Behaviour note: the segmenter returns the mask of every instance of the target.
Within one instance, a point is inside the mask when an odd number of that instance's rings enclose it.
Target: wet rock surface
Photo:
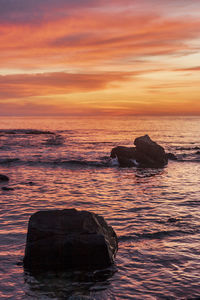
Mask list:
[[[64,270],[73,268],[82,269],[95,269],[106,268],[114,263],[114,258],[118,248],[118,242],[117,237],[112,227],[107,224],[103,217],[93,213],[85,211],[78,211],[75,209],[66,209],[64,210],[40,211],[32,215],[29,221],[25,254],[23,262],[25,268],[31,271],[60,270]]]

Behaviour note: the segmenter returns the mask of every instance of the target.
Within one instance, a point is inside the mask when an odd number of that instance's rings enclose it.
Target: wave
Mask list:
[[[160,231],[149,233],[137,234],[136,237],[138,239],[161,239],[166,237],[175,236],[186,235],[191,234],[195,234],[196,232],[196,230],[192,230],[193,229],[189,230],[166,230]]]
[[[176,161],[179,162],[200,162],[200,151],[198,151],[194,153],[185,154],[187,153],[179,154],[176,155],[177,159]]]
[[[192,147],[188,147],[176,146],[175,149],[178,150],[185,151],[200,150],[200,147],[198,146]]]
[[[49,134],[54,135],[55,133],[51,131],[42,130],[28,129],[7,129],[3,130],[0,130],[0,131],[1,136],[3,134],[12,134],[10,135],[19,134],[27,134],[34,135]]]
[[[61,135],[54,135],[52,136],[45,141],[44,144],[48,146],[58,146],[63,145],[65,140],[64,139]]]
[[[18,162],[20,162],[20,159],[18,158],[8,158],[4,159],[0,159],[0,164],[8,164]]]
[[[150,233],[145,233],[129,235],[120,236],[119,238],[119,242],[133,241],[137,240],[148,239],[162,239],[166,237],[172,237],[186,235],[197,234],[199,231],[199,229],[189,229],[187,230],[170,230],[158,231]]]
[[[200,161],[200,159],[180,159],[178,160],[177,161],[177,162],[184,163],[184,162],[191,163],[199,163]]]
[[[62,161],[61,164],[68,165],[81,166],[96,167],[102,167],[109,166],[108,162],[93,161],[89,161],[73,160],[65,160],[67,161]],[[55,163],[57,163],[56,161]],[[58,163],[60,163],[59,161]]]
[[[63,159],[57,160],[58,159],[52,160],[24,160],[17,158],[8,158],[6,159],[0,159],[0,165],[8,164],[10,166],[11,164],[16,165],[23,165],[32,166],[36,165],[46,166],[50,166],[57,167],[55,166],[66,167],[97,167],[110,167],[109,161],[96,161],[76,160],[61,160]]]
[[[61,159],[53,158],[45,158],[43,159],[42,157],[34,159],[34,157],[30,157],[26,159],[22,158],[13,157],[5,158],[0,159],[0,165],[25,165],[32,166],[36,165],[47,166],[51,166],[56,167],[54,166],[71,167],[98,167],[96,168],[103,167],[118,168],[119,166],[118,162],[111,159],[107,156],[103,156],[105,157],[101,157],[96,160],[73,159],[65,160],[67,159],[59,158]],[[141,169],[137,169],[136,177],[140,178],[149,177],[159,174],[162,169],[143,169],[139,168]],[[186,158],[180,157],[182,158],[178,158],[175,162],[182,163],[186,162],[199,163],[200,161],[200,157],[196,158]],[[137,167],[133,167],[134,169]],[[151,172],[148,171],[151,170]]]

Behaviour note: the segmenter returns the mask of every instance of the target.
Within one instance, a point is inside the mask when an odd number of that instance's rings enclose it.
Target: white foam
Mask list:
[[[115,158],[111,158],[110,162],[111,166],[119,166],[118,158],[117,157]]]
[[[134,163],[135,166],[139,166],[139,164],[135,159],[131,159],[131,162]]]

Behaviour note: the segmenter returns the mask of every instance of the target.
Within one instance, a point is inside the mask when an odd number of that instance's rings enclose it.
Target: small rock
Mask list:
[[[30,181],[27,183],[32,186],[33,184],[34,186],[34,182]]]
[[[168,220],[168,222],[173,223],[178,222],[180,220],[177,218],[170,217]]]
[[[0,174],[0,182],[2,182],[9,181],[9,177],[5,175]]]

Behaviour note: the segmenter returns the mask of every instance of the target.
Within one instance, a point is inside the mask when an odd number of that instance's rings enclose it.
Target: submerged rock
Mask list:
[[[173,223],[175,223],[181,220],[177,218],[170,217],[168,220],[168,222]]]
[[[66,209],[64,210],[58,210],[40,211],[32,215],[29,221],[25,254],[23,262],[25,267],[31,271],[56,270],[63,270],[71,268],[85,269],[96,269],[108,267],[114,263],[114,258],[118,248],[118,241],[115,233],[111,226],[108,226],[104,218],[93,213],[85,211],[78,211],[75,209]]]
[[[9,177],[5,175],[0,174],[0,182],[2,182],[9,181]]]
[[[165,152],[163,147],[156,143],[157,142],[152,141],[148,135],[144,135],[146,136],[142,136],[135,139],[134,143],[136,147],[127,147],[119,146],[112,149],[111,154],[111,158],[113,158],[117,157],[120,166],[123,167],[139,166],[140,167],[163,167],[167,164],[168,160],[168,158]]]

